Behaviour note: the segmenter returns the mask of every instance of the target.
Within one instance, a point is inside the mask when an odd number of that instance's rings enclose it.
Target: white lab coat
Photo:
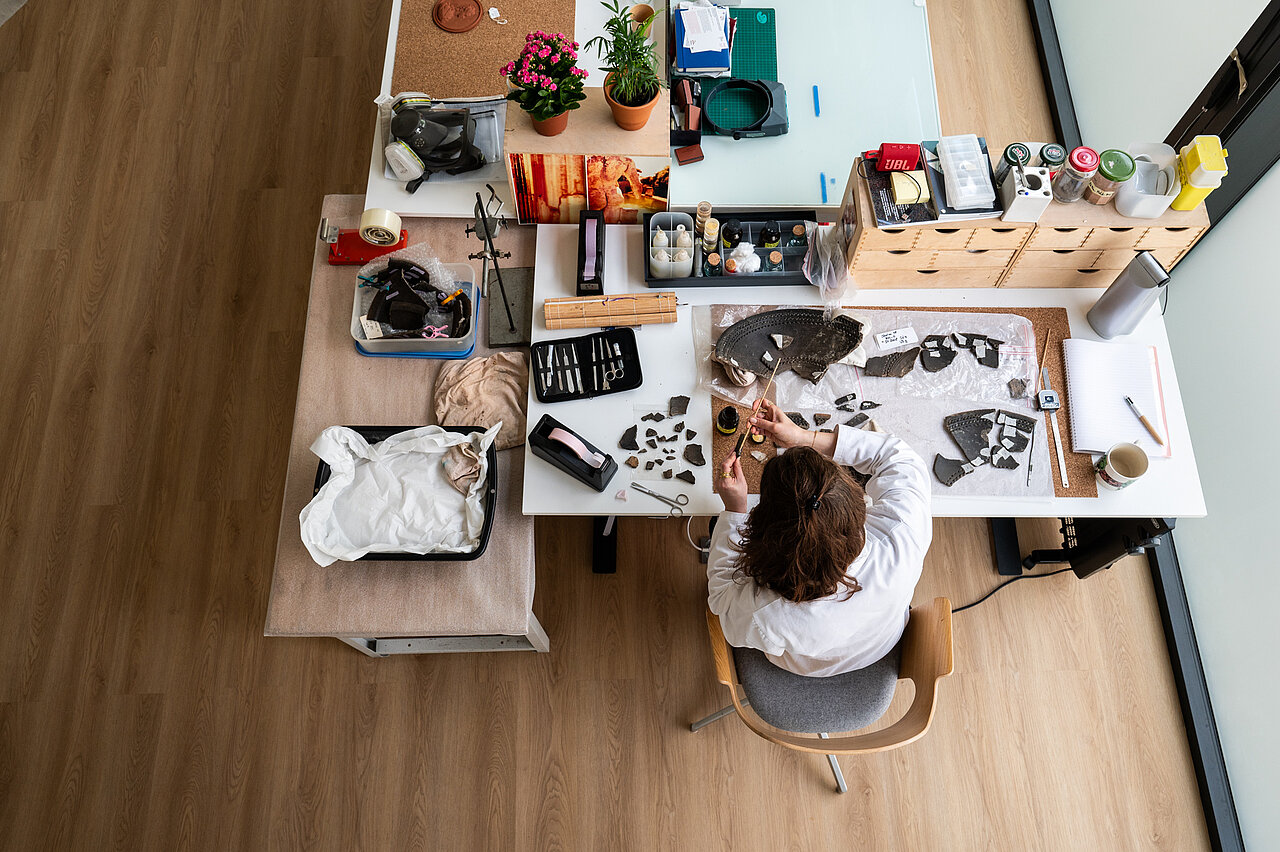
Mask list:
[[[747,514],[725,511],[718,518],[708,560],[709,608],[719,616],[726,639],[733,646],[760,649],[779,667],[802,675],[829,676],[862,668],[880,659],[893,649],[903,633],[912,596],[932,537],[929,476],[923,460],[901,440],[890,435],[840,425],[833,461],[873,476],[865,488],[873,503],[866,516],[866,544],[847,572],[863,587],[851,596],[844,586],[831,596],[804,603],[793,603],[747,578],[734,576],[741,526],[747,521]]]

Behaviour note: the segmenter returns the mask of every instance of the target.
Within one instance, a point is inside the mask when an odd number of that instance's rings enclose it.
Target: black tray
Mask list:
[[[484,553],[488,545],[496,513],[497,483],[496,449],[491,443],[487,452],[487,467],[488,471],[484,506],[485,518],[478,542],[474,551],[418,554],[402,552],[371,552],[355,561],[468,561],[477,559]],[[392,435],[422,427],[416,426],[348,426],[371,443],[378,443]],[[321,459],[318,465],[313,491],[313,497],[331,477],[331,467]],[[452,426],[443,427],[446,431],[467,434],[487,431],[482,427]]]
[[[698,237],[694,236],[695,243],[693,273],[690,277],[676,278],[659,278],[652,275],[649,263],[652,213],[646,213],[643,218],[644,250],[640,253],[645,283],[651,289],[668,289],[680,287],[725,287],[809,284],[803,272],[803,263],[808,245],[788,246],[788,240],[793,225],[817,221],[816,210],[761,211],[741,212],[714,210],[711,215],[719,221],[721,230],[729,219],[737,219],[745,229],[743,239],[755,245],[761,227],[768,221],[777,221],[782,232],[781,244],[777,249],[755,248],[761,259],[761,271],[752,274],[724,275],[706,277],[702,275],[703,252]],[[774,250],[782,251],[783,267],[781,271],[765,272],[764,266],[768,253]]]
[[[628,327],[618,327],[579,336],[537,342],[531,346],[530,361],[532,376],[532,386],[539,402],[548,403],[585,399],[632,390],[641,386],[643,378],[634,329]],[[557,359],[569,352],[571,348],[576,354],[583,390],[564,390],[558,384],[560,369],[553,369],[553,382],[544,387],[549,359],[553,350],[558,350]],[[593,346],[606,344],[611,352],[616,343],[622,355],[613,357],[622,363],[622,377],[608,381],[609,388],[604,390],[605,378],[595,367],[592,358]]]

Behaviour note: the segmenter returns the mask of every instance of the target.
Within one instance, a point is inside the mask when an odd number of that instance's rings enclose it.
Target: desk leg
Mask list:
[[[608,574],[616,573],[617,553],[616,516],[611,516],[593,518],[593,534],[592,563],[593,573]]]
[[[1023,572],[1016,522],[1013,518],[990,518],[989,520],[995,565],[999,575],[1010,576],[1020,576]]]

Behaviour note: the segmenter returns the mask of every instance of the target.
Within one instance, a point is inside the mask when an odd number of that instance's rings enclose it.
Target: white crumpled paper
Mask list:
[[[332,467],[331,477],[299,515],[302,541],[317,564],[327,566],[338,560],[355,560],[371,552],[464,553],[476,548],[485,521],[483,501],[488,472],[487,451],[501,427],[500,421],[484,433],[462,434],[431,425],[399,433],[372,445],[351,428],[336,426],[325,429],[309,449]],[[448,447],[469,442],[481,456],[480,476],[465,496],[450,485],[442,463]]]

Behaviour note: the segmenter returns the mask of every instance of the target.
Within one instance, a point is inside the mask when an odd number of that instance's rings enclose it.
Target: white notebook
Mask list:
[[[1074,452],[1103,453],[1118,443],[1129,441],[1139,445],[1152,457],[1169,457],[1172,450],[1161,383],[1159,358],[1155,347],[1150,345],[1092,341],[1069,338],[1063,342],[1064,348],[1071,442]],[[1129,396],[1159,433],[1165,446],[1158,445],[1124,400]]]

